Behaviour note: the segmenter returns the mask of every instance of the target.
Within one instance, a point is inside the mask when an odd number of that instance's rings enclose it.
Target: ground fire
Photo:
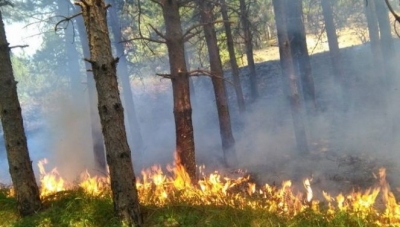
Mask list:
[[[323,197],[320,201],[314,197],[312,186],[312,178],[304,178],[302,187],[295,187],[290,180],[282,182],[280,186],[266,184],[260,185],[252,180],[250,174],[243,170],[239,170],[232,173],[223,174],[216,171],[206,174],[206,166],[198,166],[198,182],[193,184],[182,166],[168,165],[165,172],[158,164],[141,171],[141,177],[136,180],[141,204],[148,205],[163,206],[177,202],[193,205],[205,205],[230,206],[239,209],[260,209],[287,217],[291,217],[308,210],[326,215],[327,220],[340,212],[344,212],[356,215],[362,218],[375,217],[377,225],[400,223],[400,206],[397,202],[386,180],[386,168],[381,168],[375,175],[377,182],[375,187],[362,191],[354,191],[347,194],[329,195],[329,188],[322,192]],[[41,193],[41,198],[57,198],[57,193],[78,188],[90,195],[101,197],[110,195],[110,178],[105,176],[91,176],[88,171],[82,173],[77,183],[66,182],[54,167],[49,173],[44,169],[48,161],[44,159],[39,161]],[[12,188],[8,196],[14,196]]]

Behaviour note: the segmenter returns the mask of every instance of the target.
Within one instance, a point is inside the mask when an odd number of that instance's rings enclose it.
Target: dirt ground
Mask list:
[[[312,186],[315,190],[315,196],[321,198],[322,190],[335,194],[341,192],[348,193],[355,190],[364,190],[378,185],[378,173],[380,168],[386,168],[388,181],[391,185],[394,193],[399,199],[400,171],[397,145],[398,134],[392,134],[391,124],[385,121],[393,121],[392,116],[398,112],[395,102],[389,90],[382,95],[380,88],[375,87],[381,72],[374,71],[375,66],[369,44],[365,42],[365,31],[356,31],[349,29],[340,31],[339,41],[346,78],[347,90],[345,101],[348,110],[341,122],[343,133],[337,138],[332,136],[339,127],[335,127],[335,122],[330,118],[336,113],[333,106],[333,97],[338,94],[332,91],[334,81],[330,61],[326,37],[309,36],[307,40],[312,63],[313,73],[317,96],[317,102],[322,110],[322,116],[311,120],[317,125],[313,136],[313,129],[309,129],[309,141],[311,153],[305,156],[297,156],[293,148],[285,149],[287,140],[282,140],[275,150],[280,152],[268,152],[273,149],[269,143],[264,143],[264,151],[257,152],[248,147],[240,145],[239,157],[246,160],[243,167],[252,173],[257,182],[280,185],[284,180],[292,180],[299,189],[303,190],[302,181],[306,178],[312,178]],[[280,72],[278,47],[272,46],[255,52],[261,95],[266,102],[272,102],[282,95],[279,76]],[[290,111],[284,108],[272,113],[276,115],[272,122],[280,121]],[[382,101],[386,99],[389,111],[383,110]],[[397,79],[393,79],[392,89],[397,91]],[[275,134],[269,134],[273,139],[276,134],[283,132],[278,129]],[[260,152],[264,153],[267,158],[260,158]],[[396,39],[396,50],[400,50],[399,44]],[[253,161],[249,157],[253,154],[257,154]],[[241,72],[246,75],[247,71],[245,66]],[[249,82],[244,77],[243,85]],[[245,95],[248,89],[244,85]],[[266,111],[265,116],[270,117]]]

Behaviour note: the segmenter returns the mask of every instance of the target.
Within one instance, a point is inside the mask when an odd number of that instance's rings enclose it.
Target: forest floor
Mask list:
[[[288,146],[288,140],[280,138],[287,136],[288,132],[285,127],[290,128],[292,123],[282,122],[282,117],[291,112],[287,107],[271,110],[267,107],[264,117],[270,114],[271,122],[278,122],[278,129],[267,133],[275,143],[271,143],[255,141],[261,144],[261,148],[254,148],[247,144],[242,147],[242,151],[238,151],[239,155],[244,160],[244,167],[250,171],[261,184],[273,182],[278,185],[285,180],[291,179],[298,188],[303,188],[302,181],[306,178],[313,178],[312,186],[315,190],[314,198],[323,199],[322,190],[335,194],[342,192],[346,194],[355,191],[362,191],[379,185],[379,169],[386,168],[388,181],[392,186],[393,193],[399,198],[400,172],[399,143],[400,133],[392,126],[397,123],[398,109],[395,99],[398,95],[399,82],[397,78],[391,78],[389,87],[379,86],[381,76],[386,76],[383,72],[376,72],[377,66],[371,54],[369,43],[364,43],[367,38],[366,31],[351,29],[346,29],[339,32],[339,43],[342,55],[342,62],[345,73],[346,96],[343,100],[346,106],[345,114],[335,110],[334,98],[339,96],[338,90],[331,67],[326,36],[310,35],[307,39],[311,59],[318,104],[321,111],[319,116],[314,116],[308,119],[308,136],[311,151],[309,155],[297,156],[293,145]],[[264,101],[274,103],[276,99],[283,101],[280,80],[279,52],[277,46],[273,45],[265,49],[255,51],[258,75]],[[251,113],[246,122],[257,121],[259,116]],[[397,73],[400,70],[394,59],[388,59]],[[400,43],[395,39],[395,50],[400,51]],[[245,128],[243,134],[249,133],[255,128]],[[264,127],[277,127],[273,124],[264,124]],[[245,66],[241,73],[248,73]],[[257,154],[255,159],[249,158],[253,154]],[[244,85],[249,82],[245,79]],[[295,137],[291,136],[293,142]]]

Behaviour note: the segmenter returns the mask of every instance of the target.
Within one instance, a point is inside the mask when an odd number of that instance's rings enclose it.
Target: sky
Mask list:
[[[23,54],[31,56],[36,52],[36,50],[40,48],[42,41],[38,25],[33,24],[27,25],[24,23],[16,23],[8,24],[6,22],[5,27],[7,39],[11,46],[24,45],[30,45],[25,48],[13,48],[12,53],[19,55],[23,55]]]

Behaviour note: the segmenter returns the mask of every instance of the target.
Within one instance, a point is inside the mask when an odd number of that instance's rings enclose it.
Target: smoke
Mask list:
[[[311,57],[313,74],[320,113],[315,116],[304,117],[311,154],[302,157],[298,157],[288,99],[284,96],[279,61],[276,60],[257,64],[258,79],[261,93],[258,102],[247,105],[247,112],[243,115],[239,114],[234,90],[230,84],[226,83],[230,104],[230,112],[240,167],[246,168],[255,173],[261,182],[279,182],[289,179],[298,181],[311,175],[318,180],[321,188],[351,189],[357,183],[359,187],[371,182],[371,171],[382,166],[390,168],[388,176],[390,180],[397,184],[394,174],[398,163],[400,124],[398,117],[400,113],[398,102],[400,80],[392,75],[389,85],[380,83],[382,77],[387,76],[380,72],[376,72],[370,45],[357,43],[356,47],[341,48],[343,66],[345,73],[345,92],[341,99],[339,86],[331,67],[329,52],[315,54]],[[63,177],[73,181],[83,170],[88,169],[95,172],[90,125],[90,119],[86,92],[81,100],[70,101],[66,94],[53,97],[41,106],[47,113],[25,113],[25,117],[31,114],[41,115],[41,130],[33,132],[27,129],[28,142],[31,158],[37,175],[36,163],[43,158],[49,158],[51,168],[56,166]],[[135,170],[138,176],[140,169],[156,164],[165,165],[173,162],[175,146],[175,130],[171,81],[152,76],[160,71],[141,71],[142,80],[133,80],[132,85],[135,106],[144,144],[142,155],[138,156],[136,151],[132,151]],[[222,160],[222,151],[215,100],[210,77],[193,78],[195,94],[192,99],[194,131],[197,163],[214,168],[221,168]],[[9,182],[5,153],[0,151],[0,182]],[[242,84],[247,101],[250,93],[249,88],[248,68],[241,68]],[[148,68],[159,69],[168,69],[166,61],[158,61]],[[315,50],[311,45],[310,50],[322,51],[326,49],[326,37]],[[396,58],[391,60],[395,72],[400,72]],[[345,104],[345,113],[337,107],[336,100]],[[275,47],[276,54],[271,59],[277,59],[278,51]],[[395,42],[397,51],[400,44]],[[232,80],[228,71],[227,79]],[[343,182],[350,182],[343,187]],[[193,64],[192,68],[199,67]],[[342,184],[337,185],[339,180]]]

